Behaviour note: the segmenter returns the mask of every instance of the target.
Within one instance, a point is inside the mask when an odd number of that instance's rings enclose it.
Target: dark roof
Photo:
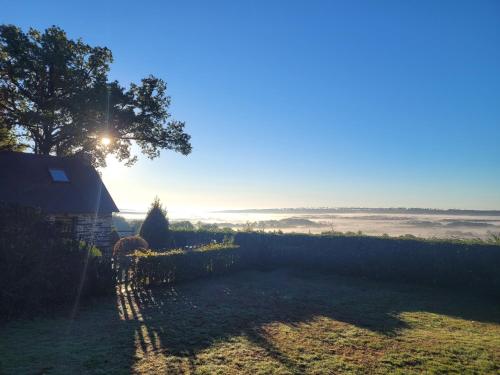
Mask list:
[[[0,152],[0,201],[25,206],[37,207],[48,213],[110,213],[119,211],[97,172],[91,165],[76,157],[58,157],[16,152]],[[70,182],[54,182],[48,169],[60,169],[64,171]]]

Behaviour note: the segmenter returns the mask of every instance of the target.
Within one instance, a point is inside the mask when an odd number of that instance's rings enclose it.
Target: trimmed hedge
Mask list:
[[[230,244],[216,244],[205,246],[192,251],[184,250],[176,250],[161,253],[149,251],[143,252],[139,251],[131,256],[135,259],[134,266],[134,281],[139,284],[148,285],[155,285],[181,282],[190,280],[233,272],[243,268],[244,264],[240,258],[241,253],[236,245]]]
[[[237,233],[234,240],[243,249],[259,249],[258,253],[261,258],[260,262],[270,267],[279,267],[284,266],[306,268],[337,273],[352,276],[360,276],[372,279],[448,287],[472,288],[500,295],[500,246],[474,243],[459,243],[447,241],[438,241],[360,236],[342,236],[289,234],[285,235],[253,233]]]
[[[234,245],[218,245],[193,251],[177,250],[170,253],[152,253],[138,257],[137,266],[137,277],[142,283],[151,284],[169,283],[188,280],[245,269],[272,269],[282,267],[294,267],[324,272],[331,272],[351,276],[365,277],[371,279],[475,290],[500,296],[500,246],[486,244],[358,236],[287,234],[275,234],[255,232],[239,232],[234,235]],[[194,243],[205,239],[205,243],[217,241],[221,243],[228,233],[214,232],[186,232],[182,233],[187,242],[191,233]]]

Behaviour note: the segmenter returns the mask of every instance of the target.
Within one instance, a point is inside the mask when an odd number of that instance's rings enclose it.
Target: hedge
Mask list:
[[[500,246],[475,243],[457,243],[449,241],[440,241],[354,236],[303,235],[299,234],[286,235],[251,233],[238,233],[235,237],[235,242],[243,249],[259,249],[260,262],[270,267],[290,266],[337,273],[352,276],[360,276],[372,279],[448,287],[472,288],[500,295]]]
[[[317,271],[381,280],[464,289],[465,288],[500,296],[500,246],[488,244],[374,237],[364,236],[311,235],[301,234],[274,234],[255,232],[239,232],[234,235],[234,244],[223,244],[191,251],[177,250],[170,253],[151,253],[139,257],[136,265],[138,279],[147,284],[171,283],[246,269],[272,269],[282,267],[295,267]],[[227,233],[207,233],[202,234],[207,242],[222,241]],[[188,240],[190,233],[196,241],[200,240],[200,233],[184,231],[183,236]]]
[[[244,264],[240,258],[240,252],[237,245],[229,244],[221,244],[217,245],[208,245],[192,251],[179,249],[168,252],[159,253],[149,251],[136,253],[131,257],[135,258],[134,266],[134,279],[136,283],[147,285],[154,285],[183,282],[200,278],[218,275],[239,270]]]

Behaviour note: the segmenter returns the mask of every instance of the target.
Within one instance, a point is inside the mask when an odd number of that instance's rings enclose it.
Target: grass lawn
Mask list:
[[[11,322],[0,325],[0,374],[63,374],[164,373],[226,374],[239,373],[253,374],[352,373],[496,373],[500,372],[500,304],[492,300],[440,290],[382,283],[332,276],[319,276],[282,270],[271,272],[246,272],[219,278],[201,280],[171,288],[159,288],[137,291],[123,290],[114,298],[104,299],[84,308],[74,320],[68,319],[62,312],[57,316]]]

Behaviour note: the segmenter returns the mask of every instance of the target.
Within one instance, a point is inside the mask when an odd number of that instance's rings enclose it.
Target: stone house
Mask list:
[[[80,157],[59,157],[17,152],[0,152],[0,201],[21,206],[39,208],[52,221],[71,237],[91,243],[100,248],[104,255],[111,255],[111,247],[112,213],[119,211],[113,200],[94,167]]]

